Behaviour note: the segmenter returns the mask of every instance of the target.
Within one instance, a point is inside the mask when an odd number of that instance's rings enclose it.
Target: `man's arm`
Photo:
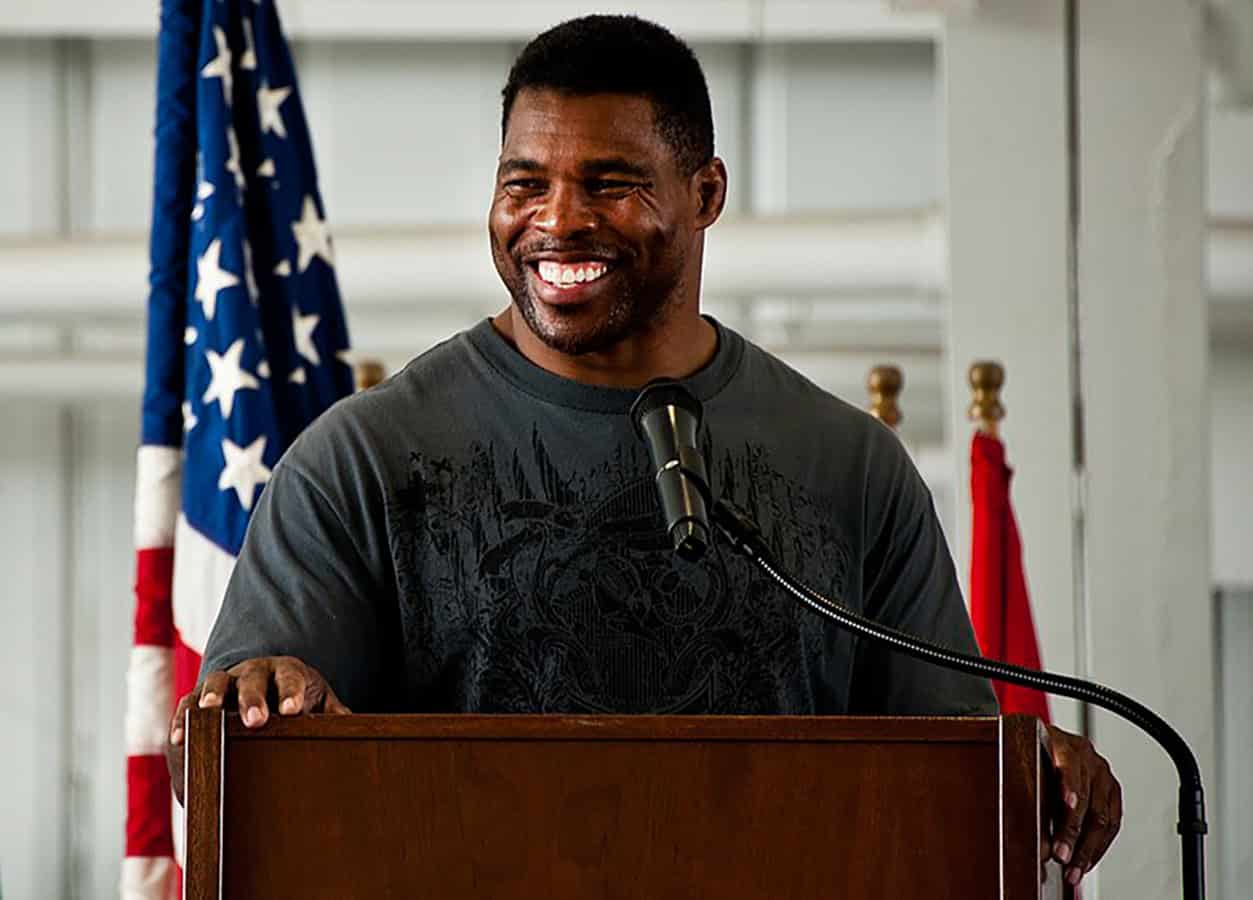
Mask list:
[[[961,653],[979,653],[956,573],[928,489],[894,435],[884,435],[871,463],[867,481],[868,502],[865,517],[866,553],[861,566],[865,614],[883,625],[942,644]],[[996,697],[986,679],[947,670],[859,638],[856,645],[849,712],[876,715],[997,715]]]
[[[328,435],[324,425],[311,447],[302,439],[278,465],[257,506],[204,655],[199,684],[180,700],[171,723],[167,759],[176,791],[180,789],[184,712],[193,704],[203,707],[237,706],[247,727],[263,726],[275,704],[279,715],[297,715],[307,712],[347,713],[347,702],[369,708],[396,686],[381,686],[391,672],[394,633],[385,625],[390,594],[381,498],[369,499],[365,467],[346,462],[339,453],[317,453],[319,447],[343,449],[343,436]]]
[[[385,565],[386,539],[367,502],[345,489],[334,473],[312,475],[304,454],[293,454],[279,464],[260,498],[203,657],[201,675],[230,668],[247,659],[293,656],[322,673],[341,698],[354,707],[369,707],[375,699],[383,666],[382,606],[390,595],[380,569]],[[318,461],[324,469],[331,463]]]

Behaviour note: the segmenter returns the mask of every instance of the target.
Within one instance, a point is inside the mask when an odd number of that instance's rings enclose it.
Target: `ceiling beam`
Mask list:
[[[600,12],[631,12],[663,23],[693,41],[933,41],[939,32],[939,17],[925,13],[900,13],[874,0],[685,0],[682,4],[668,0],[611,1],[599,5]],[[345,39],[375,41],[524,41],[558,22],[587,12],[586,3],[575,0],[422,0],[414,3],[391,0],[284,0],[281,11],[285,29],[291,37],[305,39]],[[157,30],[157,12],[151,0],[113,0],[105,5],[90,0],[8,0],[0,5],[0,35],[102,38],[152,38]]]

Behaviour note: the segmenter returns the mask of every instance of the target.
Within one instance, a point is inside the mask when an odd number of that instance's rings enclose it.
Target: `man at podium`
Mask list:
[[[184,708],[237,704],[246,726],[261,727],[270,715],[356,711],[548,713],[994,715],[997,707],[989,684],[860,642],[800,607],[742,558],[716,543],[698,564],[675,558],[662,526],[648,459],[626,414],[642,385],[661,375],[682,380],[704,405],[703,447],[714,495],[728,497],[756,519],[779,560],[803,582],[894,628],[977,653],[970,624],[928,490],[894,434],[862,411],[833,397],[699,308],[704,234],[724,209],[729,177],[715,151],[710,101],[702,70],[689,47],[663,28],[633,17],[591,16],[561,24],[533,40],[519,55],[504,87],[501,148],[488,220],[493,260],[512,302],[506,309],[416,358],[392,379],[327,411],[292,445],[261,497],[206,651],[200,685],[181,701],[170,734],[180,744]],[[1055,728],[1049,732],[1060,781],[1053,853],[1076,882],[1104,854],[1122,819],[1119,786],[1088,741]]]

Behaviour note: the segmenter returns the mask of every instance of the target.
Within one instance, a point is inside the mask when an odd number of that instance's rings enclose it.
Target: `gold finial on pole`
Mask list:
[[[354,365],[354,374],[357,391],[363,391],[380,383],[387,377],[384,367],[380,361],[371,359],[364,359]]]
[[[973,394],[972,401],[968,409],[968,418],[978,423],[979,430],[990,436],[997,437],[999,428],[999,421],[1005,417],[1005,410],[1000,401],[1000,392],[1004,383],[1005,375],[1003,366],[994,361],[982,360],[972,364],[969,370],[969,381]]]
[[[899,424],[903,417],[898,404],[898,397],[904,386],[904,378],[900,367],[889,365],[878,365],[871,369],[867,378],[867,388],[870,395],[870,413],[890,427],[894,428]]]

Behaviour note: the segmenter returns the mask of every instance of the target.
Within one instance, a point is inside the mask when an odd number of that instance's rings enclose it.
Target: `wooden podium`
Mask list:
[[[187,732],[186,896],[191,900],[226,898],[462,898],[560,900],[567,898],[862,898],[982,900],[1040,898],[1039,831],[1042,773],[1036,720],[1027,718],[921,719],[749,717],[348,716],[273,720],[259,731],[247,731],[235,714],[193,709]]]

